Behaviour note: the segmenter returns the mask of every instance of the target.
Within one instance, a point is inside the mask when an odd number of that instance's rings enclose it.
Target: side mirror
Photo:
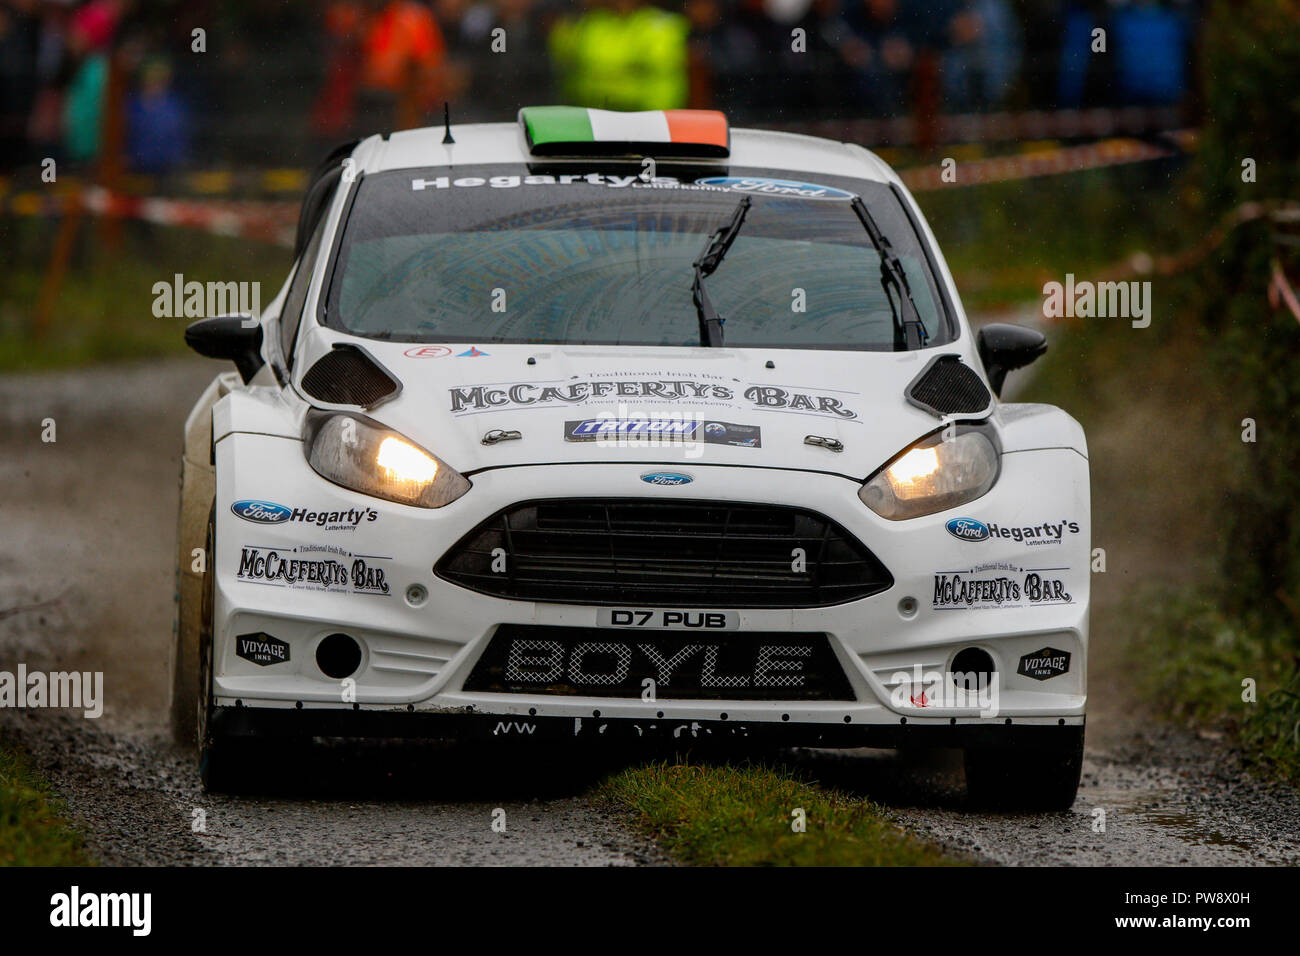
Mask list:
[[[197,353],[205,357],[232,360],[246,384],[264,364],[261,352],[263,332],[260,322],[255,321],[251,326],[244,323],[251,321],[249,316],[231,315],[198,320],[186,327],[185,338],[187,345]]]
[[[977,336],[978,350],[995,393],[1000,396],[1007,373],[1030,364],[1047,351],[1046,337],[1040,331],[1009,324],[995,323],[982,327]]]

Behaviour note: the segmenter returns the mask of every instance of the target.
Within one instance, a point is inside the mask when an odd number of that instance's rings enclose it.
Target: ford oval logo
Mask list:
[[[987,526],[983,523],[975,519],[966,517],[960,517],[949,520],[946,524],[947,531],[952,535],[962,540],[973,541],[981,541],[987,539],[990,533]]]
[[[252,522],[269,524],[280,523],[288,520],[292,513],[290,508],[271,502],[259,500],[241,500],[232,504],[231,509],[234,514],[243,519]]]
[[[730,190],[771,196],[820,200],[851,200],[855,195],[845,190],[818,184],[778,179],[755,177],[707,177],[696,180],[696,184],[701,185],[725,187]]]
[[[678,473],[656,472],[641,475],[641,480],[654,485],[669,486],[677,486],[686,484],[692,482],[693,478],[687,475]]]

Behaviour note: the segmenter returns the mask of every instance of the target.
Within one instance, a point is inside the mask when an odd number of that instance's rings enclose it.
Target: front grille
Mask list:
[[[511,506],[482,523],[447,552],[433,570],[443,579],[478,592],[504,598],[574,604],[741,608],[826,606],[856,600],[888,589],[894,581],[882,564],[850,534],[828,518],[800,508],[705,501],[659,501],[643,499],[536,500]]]

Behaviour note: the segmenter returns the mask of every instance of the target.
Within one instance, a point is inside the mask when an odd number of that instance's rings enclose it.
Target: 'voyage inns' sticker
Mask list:
[[[1020,657],[1017,673],[1035,680],[1043,681],[1068,673],[1070,664],[1070,652],[1045,647],[1037,651]]]

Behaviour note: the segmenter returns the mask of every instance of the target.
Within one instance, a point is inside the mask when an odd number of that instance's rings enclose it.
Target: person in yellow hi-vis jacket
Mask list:
[[[574,105],[621,110],[677,109],[686,105],[688,94],[688,19],[634,0],[597,0],[579,18],[563,18],[553,28],[548,39],[550,56],[564,100]]]

